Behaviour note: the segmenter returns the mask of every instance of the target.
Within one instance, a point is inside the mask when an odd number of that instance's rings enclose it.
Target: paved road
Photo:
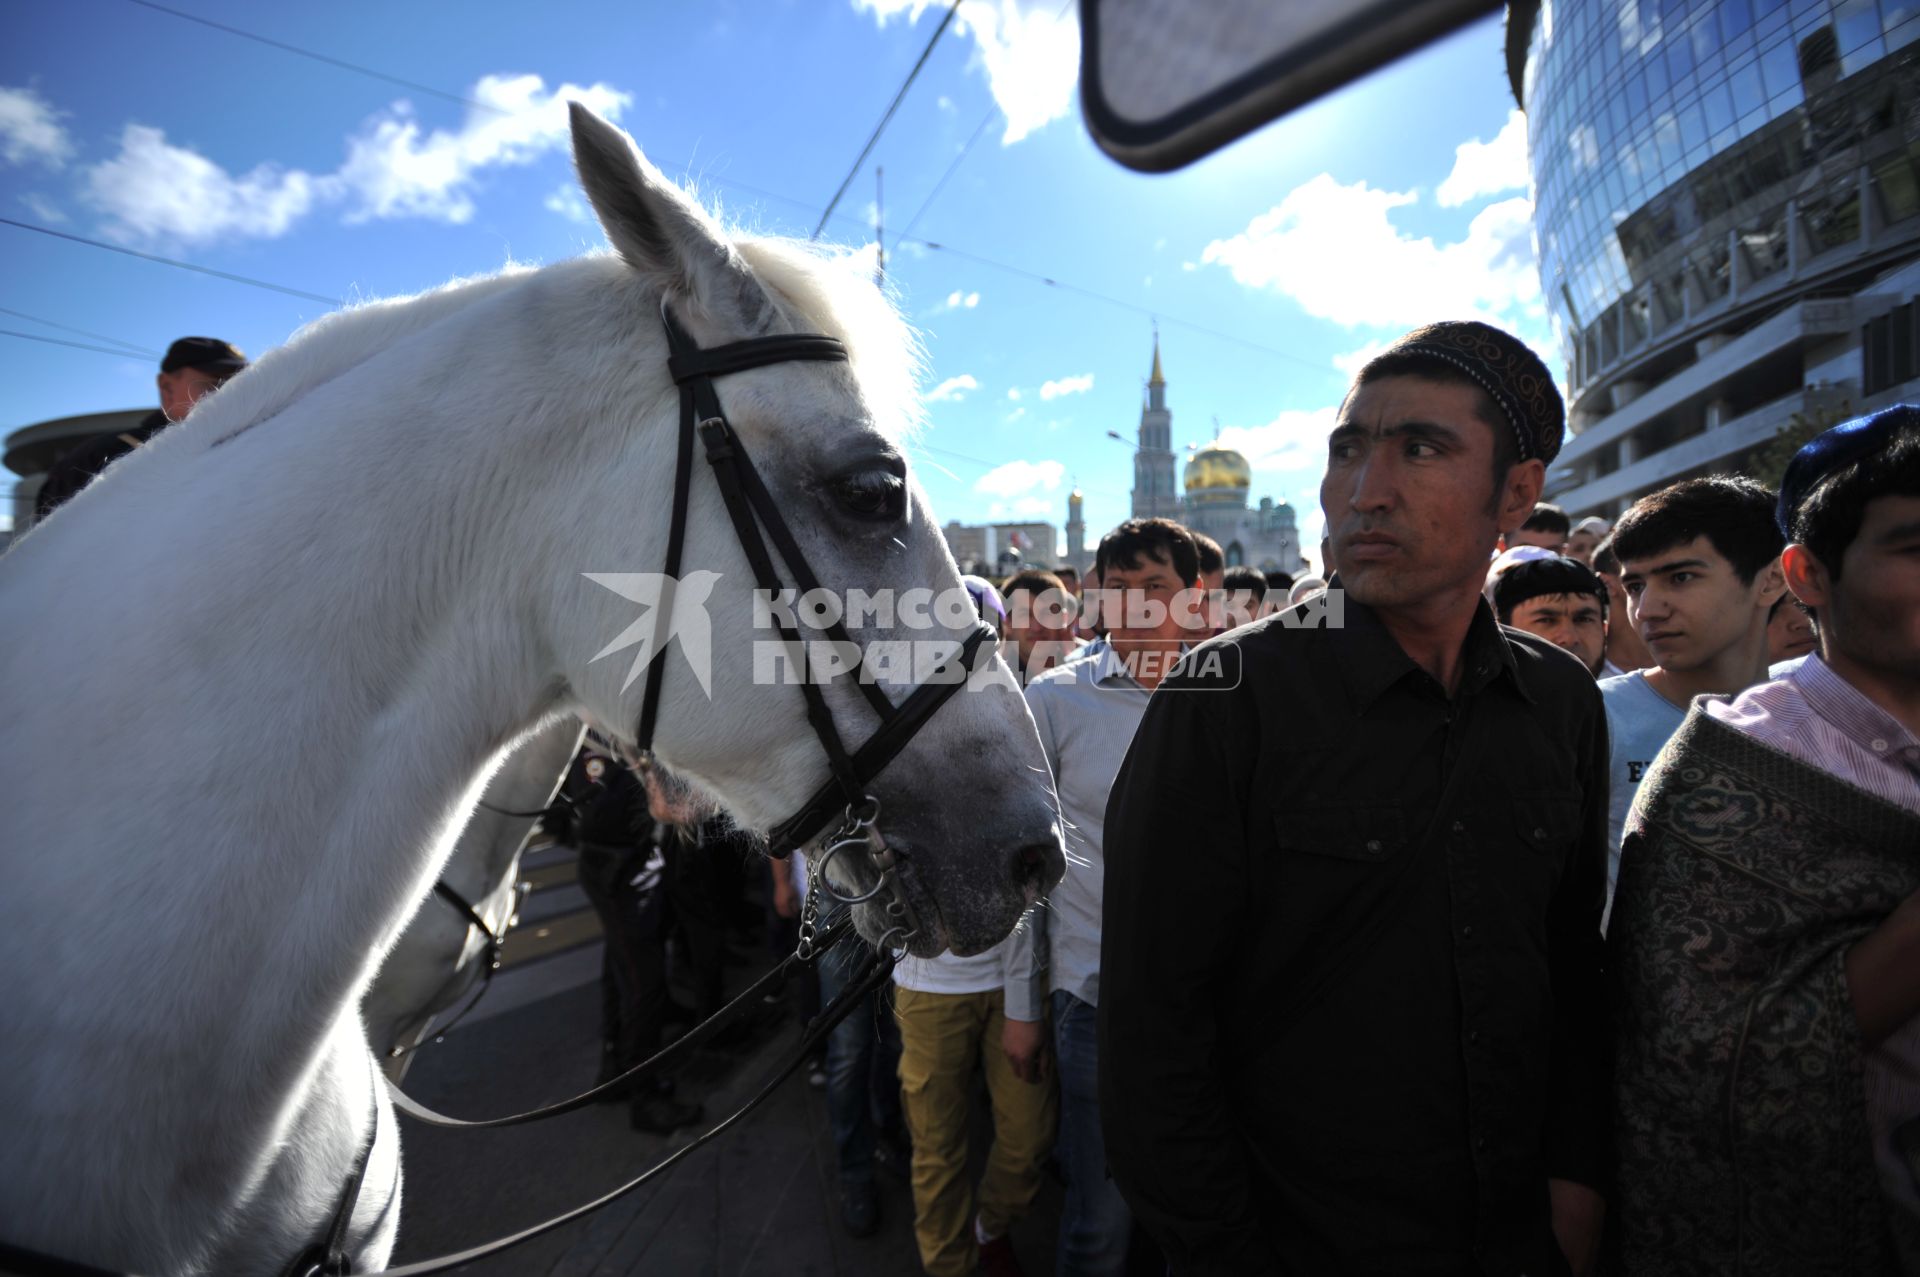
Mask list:
[[[876,1237],[854,1241],[839,1228],[824,1094],[796,1074],[753,1116],[669,1173],[596,1214],[461,1272],[486,1277],[578,1277],[625,1274],[749,1277],[759,1274],[893,1277],[920,1272],[910,1230],[911,1200],[905,1184],[881,1173],[883,1227]],[[678,1144],[628,1130],[624,1106],[595,1107],[530,1127],[470,1133],[405,1125],[403,1216],[397,1263],[466,1248],[582,1202],[631,1178]],[[460,1116],[492,1116],[560,1098],[591,1084],[598,1058],[598,989],[579,978],[598,967],[597,942],[506,971],[479,1014],[439,1044],[420,1051],[406,1087],[429,1106]],[[770,1076],[798,1033],[791,1016],[734,1057],[702,1053],[691,1066],[681,1093],[704,1102],[711,1118],[731,1110]],[[1034,1213],[1013,1234],[1021,1263],[1035,1277],[1049,1273],[1061,1189],[1049,1179]],[[730,967],[729,988],[743,987],[759,969]],[[975,1138],[976,1163],[985,1146],[982,1130]]]

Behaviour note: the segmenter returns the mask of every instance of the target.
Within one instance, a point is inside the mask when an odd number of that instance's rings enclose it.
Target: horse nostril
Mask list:
[[[1050,884],[1050,879],[1058,876],[1052,872],[1059,854],[1052,843],[1033,843],[1017,848],[1012,857],[1012,871],[1015,884],[1024,890],[1031,890],[1037,893],[1045,891]]]

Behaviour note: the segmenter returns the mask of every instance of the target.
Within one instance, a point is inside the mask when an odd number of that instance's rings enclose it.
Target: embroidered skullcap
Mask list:
[[[1897,434],[1906,431],[1920,431],[1920,407],[1902,404],[1834,426],[1805,444],[1790,461],[1782,481],[1776,509],[1776,521],[1784,536],[1792,538],[1791,525],[1799,506],[1824,479],[1853,462],[1891,446]]]
[[[1522,545],[1505,550],[1490,563],[1488,579],[1493,580],[1521,563],[1563,557],[1555,551],[1544,547],[1528,545]]]
[[[1499,408],[1512,429],[1520,461],[1537,458],[1550,464],[1560,451],[1565,427],[1564,404],[1550,372],[1536,354],[1516,337],[1490,325],[1475,321],[1444,321],[1413,330],[1387,348],[1362,368],[1355,384],[1361,384],[1382,373],[1375,372],[1376,365],[1415,356],[1438,360],[1460,371],[1486,392]]]

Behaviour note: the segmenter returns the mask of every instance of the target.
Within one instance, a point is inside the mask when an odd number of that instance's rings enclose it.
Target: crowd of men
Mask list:
[[[1101,539],[1089,579],[1041,567],[967,584],[1017,670],[1051,772],[1069,852],[1067,876],[1004,943],[982,954],[900,961],[890,1002],[842,1023],[821,1066],[839,1156],[841,1221],[857,1237],[878,1228],[874,1163],[909,1155],[916,1241],[926,1273],[1019,1272],[1008,1237],[1053,1166],[1067,1183],[1054,1271],[1077,1274],[1850,1274],[1920,1272],[1920,408],[1897,406],[1826,431],[1798,451],[1777,490],[1733,473],[1686,479],[1639,499],[1610,525],[1539,501],[1566,422],[1550,373],[1518,339],[1481,323],[1415,329],[1359,370],[1328,441],[1322,579],[1227,568],[1216,544],[1167,519],[1129,520]],[[609,916],[630,917],[681,849],[715,839],[648,775],[581,827],[583,881]],[[607,1075],[652,1047],[666,999],[657,934],[608,947]],[[226,344],[190,337],[169,350],[158,430],[242,359]],[[634,1125],[664,1132],[698,1119],[698,1109],[657,1090],[634,1098]],[[968,1105],[978,1075],[990,1102],[994,1142],[971,1180]],[[791,919],[807,886],[803,857],[774,867],[773,907]],[[574,788],[606,799],[610,759],[587,756]],[[718,966],[699,956],[699,1013],[718,1002]],[[77,484],[111,460],[87,453],[66,467]],[[636,810],[648,812],[646,854],[633,850]],[[820,974],[831,995],[845,971],[830,960]]]
[[[985,955],[900,964],[895,1001],[921,1260],[931,1274],[1019,1271],[1005,1239],[1051,1161],[1067,1181],[1056,1273],[1859,1273],[1920,1272],[1920,409],[1900,406],[1825,432],[1799,452],[1778,491],[1731,473],[1683,480],[1638,500],[1615,521],[1570,518],[1538,497],[1564,433],[1563,406],[1538,358],[1505,332],[1459,322],[1414,331],[1360,371],[1328,443],[1326,582],[1227,577],[1204,538],[1166,520],[1131,520],[1102,539],[1088,581],[1030,569],[1003,583],[1005,628],[1055,783],[1069,850],[1067,877],[1006,943]],[[986,1076],[995,1136],[977,1189],[966,1179],[965,1096],[976,1067]]]

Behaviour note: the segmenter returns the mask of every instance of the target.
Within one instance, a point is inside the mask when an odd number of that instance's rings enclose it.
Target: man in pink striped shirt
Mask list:
[[[1776,515],[1790,542],[1782,562],[1792,594],[1814,614],[1819,646],[1794,673],[1726,699],[1703,699],[1654,766],[1626,823],[1638,863],[1623,867],[1613,951],[1620,1019],[1615,1088],[1624,1200],[1614,1244],[1624,1271],[1790,1273],[1920,1272],[1920,408],[1901,406],[1827,431],[1797,454],[1784,479]]]

